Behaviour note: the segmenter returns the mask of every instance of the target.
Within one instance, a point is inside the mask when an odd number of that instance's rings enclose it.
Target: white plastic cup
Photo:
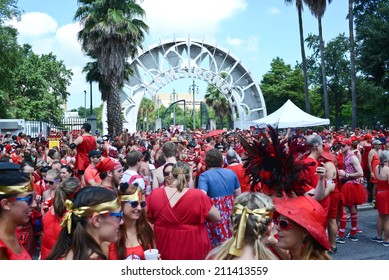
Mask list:
[[[158,260],[158,257],[159,253],[158,249],[148,249],[144,251],[145,260]]]

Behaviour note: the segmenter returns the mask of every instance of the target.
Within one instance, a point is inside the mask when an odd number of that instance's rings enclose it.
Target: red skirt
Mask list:
[[[366,203],[367,199],[367,192],[365,188],[362,184],[351,182],[353,181],[347,181],[342,187],[343,201],[345,206],[361,205],[362,204]]]
[[[384,190],[382,191],[378,190],[376,196],[376,207],[377,209],[379,214],[384,215],[389,214],[389,190]]]

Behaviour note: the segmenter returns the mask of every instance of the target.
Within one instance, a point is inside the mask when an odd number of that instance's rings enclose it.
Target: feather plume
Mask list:
[[[269,125],[268,130],[269,137],[262,132],[259,136],[259,139],[249,143],[242,137],[239,138],[246,152],[247,157],[244,162],[244,166],[246,169],[246,176],[250,177],[252,192],[259,183],[265,185],[277,195],[285,195],[289,196],[298,195],[303,195],[305,192],[303,188],[307,183],[303,173],[310,167],[302,162],[302,157],[309,149],[309,145],[306,145],[305,139],[301,139],[301,136],[297,135],[287,138],[280,138],[278,128],[274,128]]]

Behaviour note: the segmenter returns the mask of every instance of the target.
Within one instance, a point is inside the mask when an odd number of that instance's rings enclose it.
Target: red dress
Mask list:
[[[77,148],[77,153],[75,167],[76,170],[85,170],[88,166],[90,163],[90,161],[88,157],[88,153],[93,150],[96,149],[96,138],[93,136],[82,136],[83,138],[83,142],[78,145]]]
[[[19,243],[22,248],[22,252],[19,254],[14,253],[0,238],[0,249],[4,248],[7,256],[8,258],[8,260],[32,260],[31,256],[29,254],[19,241]]]
[[[375,178],[377,178],[376,172],[376,167],[380,164],[380,160],[378,155],[376,154],[374,154],[371,161],[371,165],[373,173],[374,173],[375,177],[374,179],[371,176],[370,178],[370,182],[374,184],[378,183],[377,182],[377,179],[376,180]]]
[[[154,220],[154,227],[156,246],[160,253],[162,260],[204,260],[211,248],[210,242],[205,224],[206,218],[213,204],[210,198],[200,190],[196,189],[188,189],[172,208],[164,188],[155,189],[146,199],[148,207],[148,218]]]
[[[60,227],[60,222],[55,214],[52,213],[52,208],[47,211],[42,220],[43,229],[43,233],[41,243],[41,258],[42,260],[46,260],[48,256],[51,252],[55,244],[62,229],[61,225]]]
[[[376,197],[376,207],[379,213],[379,214],[384,215],[389,214],[389,184],[388,180],[376,180],[378,181],[378,185]]]

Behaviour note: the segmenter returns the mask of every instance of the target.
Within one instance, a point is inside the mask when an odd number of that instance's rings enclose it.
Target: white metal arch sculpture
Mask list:
[[[258,84],[254,80],[246,69],[239,60],[234,57],[228,52],[218,47],[203,41],[191,40],[189,36],[187,39],[175,39],[171,41],[165,41],[150,47],[134,59],[131,63],[134,70],[134,75],[126,82],[121,94],[122,106],[126,123],[123,125],[132,132],[136,130],[137,114],[141,100],[145,94],[153,96],[164,86],[179,79],[187,78],[203,80],[214,85],[222,92],[229,102],[232,112],[235,127],[244,128],[248,128],[252,123],[251,121],[261,118],[267,115],[266,108],[263,96]],[[219,74],[226,73],[227,77],[223,79]],[[106,123],[103,119],[103,124]]]

